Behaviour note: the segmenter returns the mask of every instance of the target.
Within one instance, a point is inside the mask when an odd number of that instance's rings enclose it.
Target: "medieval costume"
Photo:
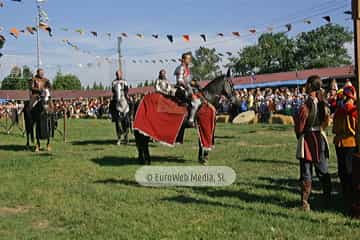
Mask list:
[[[298,141],[297,152],[297,157],[300,161],[301,198],[302,204],[302,208],[307,211],[310,210],[309,198],[311,193],[312,185],[312,171],[314,166],[316,174],[322,183],[325,198],[329,200],[331,193],[331,179],[328,170],[329,147],[328,145],[327,138],[323,130],[328,125],[329,110],[326,103],[324,102],[321,90],[321,81],[319,77],[313,76],[308,79],[307,88],[308,97],[304,104],[300,108],[298,114],[294,117],[295,123],[295,130]]]
[[[189,118],[189,122],[192,126],[194,123],[195,115],[201,104],[201,102],[199,98],[195,95],[192,87],[191,84],[192,77],[191,72],[189,66],[184,63],[181,64],[181,65],[177,67],[174,74],[176,77],[176,82],[177,80],[176,86],[184,91],[187,98],[192,100],[191,101],[191,109]]]
[[[161,93],[168,96],[171,95],[172,95],[173,92],[171,84],[169,83],[167,79],[157,79],[155,83],[155,91],[159,93]]]
[[[112,83],[112,90],[113,96],[109,108],[112,117],[112,121],[115,122],[116,131],[118,140],[117,143],[119,146],[120,144],[121,135],[125,133],[125,138],[124,140],[126,144],[128,142],[127,135],[131,123],[130,116],[130,107],[128,99],[128,86],[127,81],[118,76]]]
[[[41,96],[45,98],[46,101],[48,101],[50,97],[51,84],[49,80],[46,78],[42,77],[37,74],[36,76],[31,79],[30,79],[29,83],[30,97],[30,106],[33,107],[34,107],[39,100]]]
[[[358,115],[356,105],[354,104],[355,98],[355,88],[352,86],[346,86],[343,91],[343,104],[341,104],[335,113],[334,118],[333,133],[335,134],[334,141],[337,156],[338,166],[338,175],[340,179],[344,199],[345,203],[345,207],[348,209],[351,204],[353,188],[352,185],[352,168],[353,156],[357,149],[356,135],[357,125],[357,121]]]

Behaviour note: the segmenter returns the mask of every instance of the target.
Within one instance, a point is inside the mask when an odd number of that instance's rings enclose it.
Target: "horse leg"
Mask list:
[[[50,142],[50,137],[48,137],[47,142],[47,151],[50,152],[51,152],[52,148]]]
[[[151,165],[151,159],[149,149],[149,139],[150,141],[149,137],[146,137],[145,135],[144,149],[144,153],[145,163],[148,163],[146,164]]]
[[[205,165],[208,163],[208,151],[203,149],[203,146],[202,148],[201,143],[199,139],[199,145],[198,160],[200,164]]]
[[[39,152],[40,150],[40,123],[38,122],[37,121],[35,125],[36,135],[36,141],[35,152]]]
[[[115,125],[117,137],[117,143],[115,144],[120,145],[121,143],[121,137],[120,124],[119,119],[116,119],[115,121]]]
[[[144,151],[144,136],[142,134],[135,130],[134,132],[135,140],[137,148],[138,154],[138,160],[141,165],[145,164]]]

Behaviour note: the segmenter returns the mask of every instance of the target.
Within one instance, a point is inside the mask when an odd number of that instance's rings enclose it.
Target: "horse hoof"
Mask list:
[[[47,145],[47,151],[50,152],[52,151],[51,145]]]
[[[116,144],[118,146],[120,146],[121,145],[121,141],[119,139]]]
[[[40,147],[37,145],[35,148],[35,152],[40,152]]]

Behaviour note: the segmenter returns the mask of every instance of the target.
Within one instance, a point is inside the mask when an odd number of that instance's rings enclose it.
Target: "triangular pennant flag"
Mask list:
[[[83,35],[84,34],[84,30],[80,29],[76,29],[75,32],[80,33],[78,34]]]
[[[224,37],[224,34],[222,33],[218,33],[217,36],[222,37]]]
[[[17,39],[19,37],[20,33],[18,29],[16,28],[11,28],[10,30],[10,34],[16,38]]]
[[[151,60],[153,61],[151,62],[155,64],[156,62],[156,60]]]
[[[292,24],[286,24],[285,27],[286,27],[288,32],[290,32],[292,29]]]
[[[256,34],[256,29],[250,29],[249,32],[253,34]]]
[[[331,17],[329,16],[326,16],[322,17],[322,18],[329,23],[331,22]]]
[[[128,37],[128,34],[124,32],[120,34],[124,37]]]
[[[190,40],[190,36],[188,35],[184,35],[182,36],[184,41],[189,42]]]
[[[98,33],[94,31],[89,32],[94,36],[97,37],[98,35]]]
[[[229,56],[232,56],[232,53],[231,52],[227,52],[225,53]]]
[[[47,23],[41,22],[39,24],[39,28],[44,30],[48,32],[49,36],[52,37],[52,30],[48,25]]]
[[[146,63],[149,63],[149,60],[145,60]]]
[[[313,23],[312,22],[311,20],[307,19],[306,20],[305,18],[304,23],[309,24]]]
[[[207,40],[207,38],[205,34],[201,34],[200,36],[205,43]]]
[[[352,15],[352,11],[348,10],[349,11],[345,11],[344,14],[348,15]]]
[[[133,63],[136,63],[136,60],[132,60]]]
[[[160,63],[164,63],[164,61],[163,60],[159,60]]]
[[[233,35],[237,37],[240,37],[240,32],[232,32]]]
[[[171,61],[176,63],[178,61],[175,59],[171,59]]]
[[[225,55],[221,53],[218,53],[218,57],[219,56],[223,57]]]
[[[165,62],[169,62],[169,60],[167,59],[165,59]]]
[[[26,29],[29,33],[33,35],[35,31],[34,32],[34,27],[32,27],[28,26],[27,28],[26,26]]]
[[[144,38],[144,35],[139,33],[137,33],[136,36],[141,39]]]
[[[70,30],[67,28],[61,28],[61,30],[66,31],[66,32]]]
[[[6,41],[5,37],[2,35],[0,35],[0,49],[3,48],[4,45]]]
[[[108,33],[105,34],[109,37],[110,40],[112,35],[109,31]]]
[[[157,34],[152,34],[152,37],[156,39],[160,38],[159,37],[159,35]]]
[[[167,35],[168,40],[172,43],[174,42],[174,40],[173,35]]]

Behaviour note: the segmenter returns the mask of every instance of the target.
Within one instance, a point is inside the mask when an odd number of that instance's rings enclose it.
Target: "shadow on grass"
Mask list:
[[[113,145],[117,143],[117,140],[111,139],[112,140],[107,139],[105,140],[90,140],[80,141],[76,141],[72,142],[72,145],[82,146],[91,145]],[[130,139],[132,140],[129,140],[129,143],[134,143],[134,140]]]
[[[215,139],[225,139],[223,140],[228,139],[234,139],[237,137],[233,136],[215,136]]]
[[[211,201],[203,199],[198,199],[183,195],[179,195],[175,197],[163,198],[162,201],[179,203],[180,204],[199,204],[203,205],[219,207],[230,208],[238,209],[244,211],[251,211],[258,214],[263,215],[269,216],[269,215],[283,218],[291,220],[298,219],[298,220],[307,221],[318,224],[320,222],[319,221],[310,217],[300,216],[302,215],[289,214],[273,211],[271,211],[267,209],[259,209],[252,207],[247,206],[245,207],[233,204],[229,204],[215,201]]]
[[[29,151],[31,150],[24,145],[0,145],[0,151],[18,152],[21,151]]]
[[[248,159],[241,160],[242,162],[255,163],[273,164],[288,165],[294,165],[298,166],[298,163],[295,161],[278,160],[270,159],[252,159],[248,158]]]
[[[214,198],[221,198],[225,197],[230,198],[238,198],[238,199],[247,203],[266,203],[281,206],[279,207],[292,208],[298,206],[299,201],[289,200],[288,200],[277,194],[267,195],[261,195],[247,192],[239,190],[234,191],[230,190],[213,190],[209,188],[195,188],[194,191],[208,196]]]
[[[111,178],[109,179],[94,181],[95,184],[116,184],[129,186],[136,187],[143,187],[137,183],[137,182],[129,180],[121,179],[117,179]]]
[[[121,157],[109,156],[105,156],[105,157],[93,159],[91,161],[101,166],[117,166],[136,165],[140,165],[138,159],[133,157]],[[173,163],[184,163],[187,161],[185,160],[180,158],[174,157],[152,156],[151,159],[153,163],[159,162],[162,163],[166,162]]]

